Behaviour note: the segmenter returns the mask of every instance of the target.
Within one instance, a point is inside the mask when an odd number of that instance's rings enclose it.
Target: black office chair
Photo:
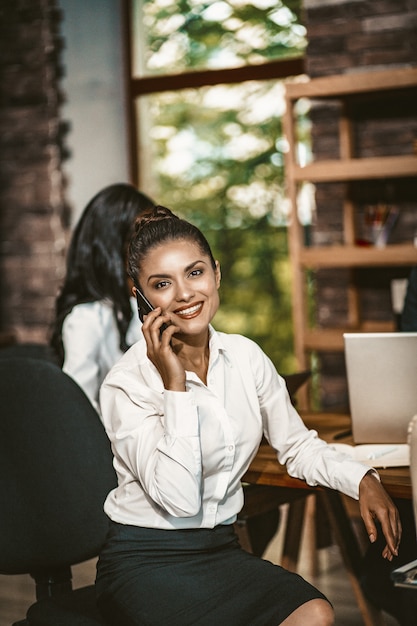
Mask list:
[[[79,386],[58,367],[47,360],[21,357],[0,358],[0,394],[2,407],[0,421],[0,573],[9,575],[30,573],[36,584],[36,602],[29,608],[25,619],[17,624],[31,626],[97,626],[105,624],[96,607],[94,585],[74,590],[71,583],[71,566],[96,557],[104,542],[108,527],[108,520],[102,508],[107,494],[116,484],[110,445],[98,415]]]
[[[0,344],[0,358],[22,357],[26,357],[47,360],[58,365],[58,358],[51,346],[44,343],[27,342],[23,343],[14,342],[14,343],[2,346]]]

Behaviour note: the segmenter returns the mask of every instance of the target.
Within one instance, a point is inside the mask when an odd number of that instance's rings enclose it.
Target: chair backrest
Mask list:
[[[58,358],[51,346],[47,344],[37,343],[18,343],[16,342],[12,344],[1,346],[0,344],[0,358],[22,357],[26,357],[47,360],[52,362],[58,365]]]
[[[408,439],[410,446],[410,467],[412,487],[413,499],[414,515],[416,526],[416,536],[417,534],[417,414],[411,421],[409,427],[409,434]]]
[[[285,375],[284,373],[283,377],[286,383],[287,389],[292,402],[295,407],[297,403],[295,395],[298,391],[307,381],[311,376],[311,370],[304,370],[302,371]]]
[[[0,572],[6,574],[21,574],[68,566],[95,557],[103,544],[108,527],[108,520],[102,508],[106,495],[116,484],[109,441],[97,413],[79,386],[56,365],[46,360],[22,357],[0,358],[0,391],[1,405],[0,428]]]

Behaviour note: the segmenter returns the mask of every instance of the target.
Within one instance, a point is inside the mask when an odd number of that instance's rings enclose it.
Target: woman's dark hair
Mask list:
[[[136,287],[140,289],[140,268],[143,260],[151,249],[159,245],[168,241],[185,240],[195,243],[199,248],[203,254],[207,255],[210,259],[214,270],[216,264],[209,243],[203,234],[197,227],[173,214],[171,210],[165,207],[158,205],[140,215],[136,220],[134,234],[130,241],[128,252],[128,274]]]
[[[132,314],[127,285],[126,264],[126,257],[129,240],[132,235],[135,219],[144,211],[154,207],[153,201],[130,184],[121,183],[108,186],[96,194],[84,209],[73,233],[67,256],[67,270],[65,280],[56,302],[56,313],[51,343],[61,363],[64,361],[64,349],[62,341],[62,324],[75,305],[105,299],[111,301],[120,338],[120,347],[122,351],[127,350],[126,335]]]

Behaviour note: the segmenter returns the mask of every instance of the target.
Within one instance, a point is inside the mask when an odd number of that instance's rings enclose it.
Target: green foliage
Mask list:
[[[306,46],[304,30],[300,25],[300,14],[301,0],[246,2],[234,0],[203,1],[197,0],[179,0],[175,2],[166,2],[162,0],[142,0],[141,4],[143,20],[146,28],[146,65],[152,72],[159,73],[176,72],[185,70],[224,66],[223,63],[235,66],[244,63],[255,63],[273,59],[292,56],[302,53]]]
[[[291,318],[291,299],[289,291],[289,264],[285,229],[272,227],[265,222],[253,228],[222,231],[209,231],[207,235],[220,261],[222,269],[221,306],[213,325],[220,330],[239,333],[250,337],[260,345],[282,372],[294,371],[295,366],[292,350],[293,340]]]

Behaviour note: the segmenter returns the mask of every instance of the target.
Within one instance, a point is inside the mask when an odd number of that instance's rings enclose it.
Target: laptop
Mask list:
[[[353,439],[355,444],[370,443],[406,443],[408,426],[412,418],[417,412],[417,332],[386,332],[384,333],[344,333],[345,356]]]

